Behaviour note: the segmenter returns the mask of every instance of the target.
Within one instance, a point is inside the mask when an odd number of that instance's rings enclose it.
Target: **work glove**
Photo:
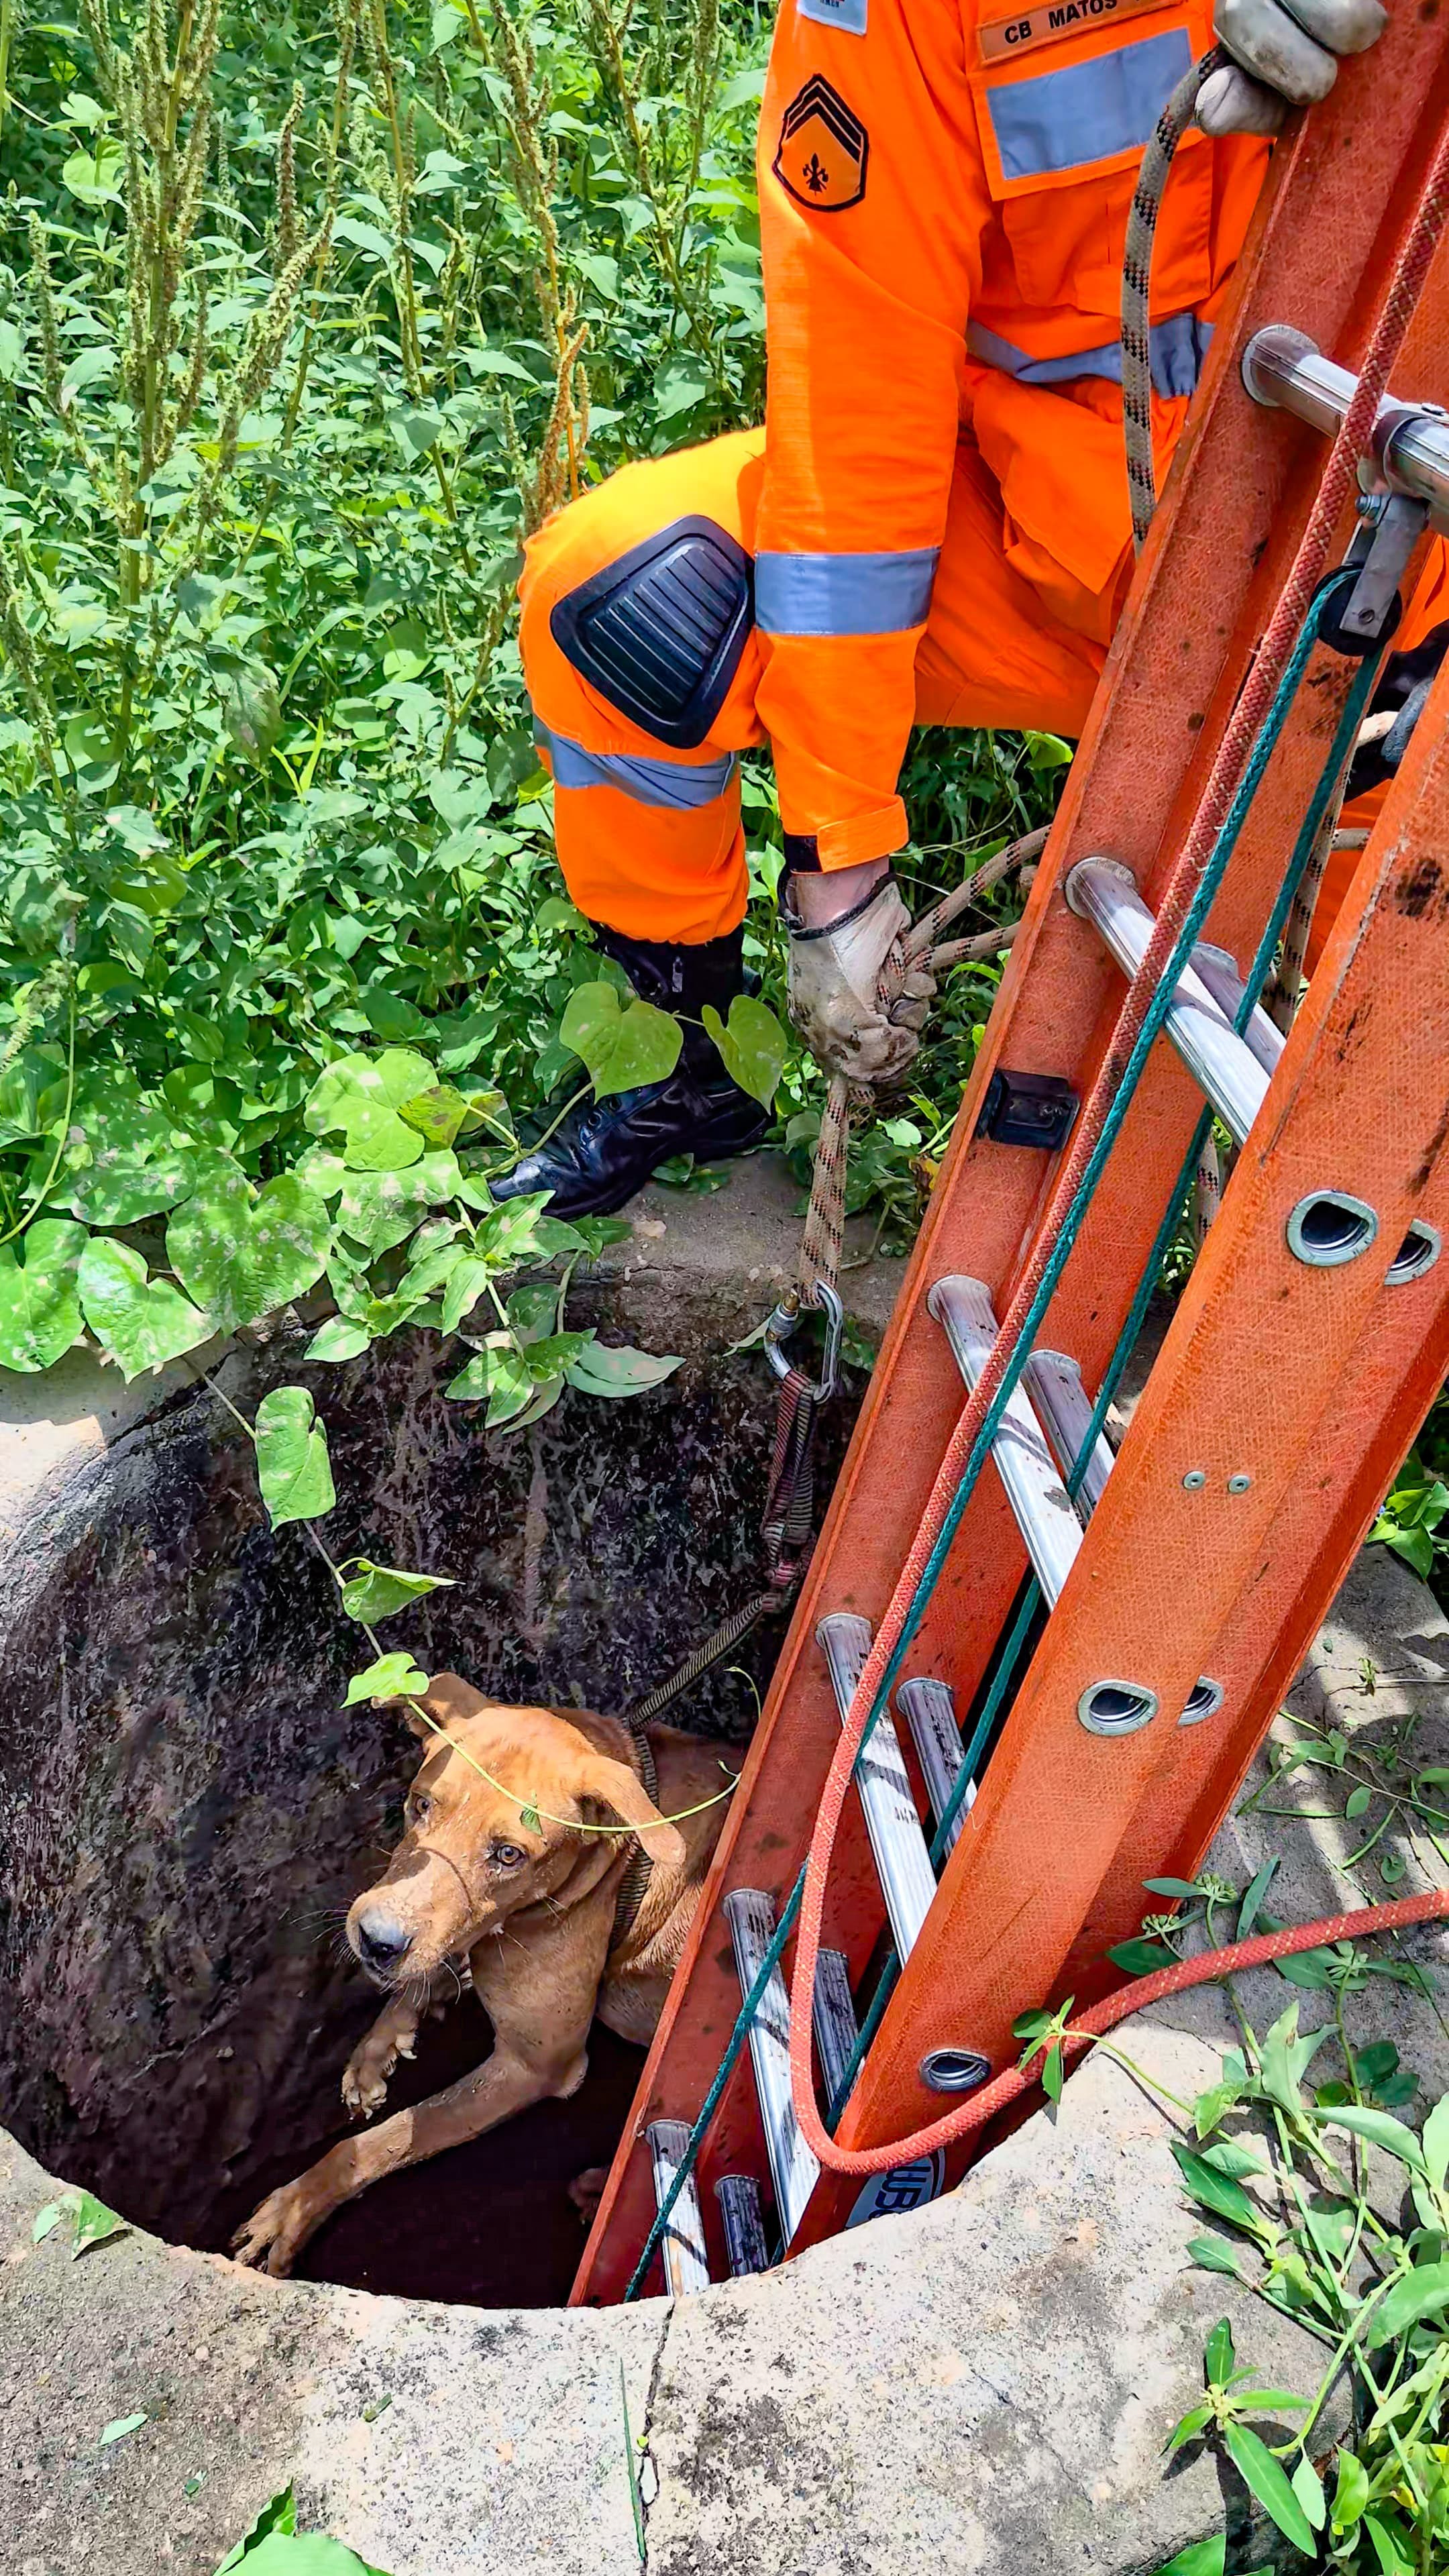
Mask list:
[[[807,928],[786,902],[782,908],[789,935],[788,1006],[792,1023],[821,1067],[885,1089],[900,1083],[914,1058],[936,984],[924,963],[906,964],[904,939],[911,920],[893,879],[888,876],[860,903],[828,925]],[[895,1000],[883,1006],[878,991],[884,976],[889,987],[899,981]]]
[[[1242,132],[1270,136],[1278,131],[1290,106],[1306,106],[1326,97],[1336,79],[1338,56],[1366,51],[1384,31],[1388,17],[1379,0],[1295,0],[1291,10],[1279,0],[1215,0],[1215,36],[1234,60],[1208,77],[1198,95],[1195,121],[1212,137]]]

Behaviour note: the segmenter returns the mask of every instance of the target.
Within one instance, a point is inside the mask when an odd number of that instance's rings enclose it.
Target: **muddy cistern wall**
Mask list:
[[[341,1704],[347,1680],[370,1656],[303,1529],[269,1530],[245,1437],[205,1386],[176,1394],[79,1474],[0,1573],[0,1637],[6,1716],[0,1760],[0,2116],[43,2163],[168,2239],[219,2250],[258,2199],[347,2132],[338,2090],[344,2063],[378,2005],[340,1937],[344,1911],[395,1842],[418,1746],[393,1714]],[[483,1433],[478,1409],[442,1397],[457,1356],[427,1332],[405,1335],[342,1367],[306,1366],[300,1332],[229,1366],[228,1387],[247,1410],[280,1381],[307,1383],[328,1429],[338,1500],[324,1527],[329,1551],[455,1576],[457,1584],[389,1622],[383,1639],[504,1699],[621,1710],[656,1682],[759,1583],[758,1518],[773,1434],[772,1382],[758,1356],[694,1356],[657,1390],[621,1403],[567,1393],[544,1419],[517,1435]],[[596,2027],[586,2087],[428,2165],[377,2184],[318,2233],[298,2271],[378,2291],[497,2303],[551,2304],[565,2298],[583,2238],[568,2182],[612,2154],[643,2059]],[[471,1994],[421,2033],[416,2063],[398,2066],[387,2108],[405,2107],[479,2063],[491,2036]],[[751,1683],[724,1674],[697,1689],[678,1722],[740,1742],[756,1717]],[[859,1381],[822,1435],[819,1490],[826,1491],[849,1433]],[[775,1622],[732,1658],[764,1682],[782,1633]]]

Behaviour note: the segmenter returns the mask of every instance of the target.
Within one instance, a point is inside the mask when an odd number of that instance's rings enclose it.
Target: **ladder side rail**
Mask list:
[[[799,1866],[840,1723],[812,1635],[822,1614],[841,1607],[880,1617],[958,1411],[961,1395],[923,1305],[930,1279],[952,1269],[986,1275],[999,1304],[1030,1241],[1052,1170],[1047,1160],[974,1134],[987,1080],[997,1064],[1062,1072],[1084,1086],[1106,1043],[1120,988],[1093,932],[1066,912],[1058,882],[1072,860],[1104,847],[1128,862],[1151,901],[1157,856],[1170,845],[1173,819],[1191,808],[1230,711],[1264,607],[1282,578],[1310,506],[1322,455],[1310,433],[1247,402],[1233,372],[1237,344],[1286,310],[1327,348],[1354,348],[1389,210],[1410,201],[1431,80],[1449,57],[1449,32],[1396,18],[1373,57],[1384,73],[1381,113],[1362,114],[1357,66],[1277,155],[1236,277],[1237,323],[1227,314],[1108,667],[1061,812],[897,1306],[643,2076],[625,2148],[617,2159],[574,2286],[575,2301],[622,2296],[653,2206],[640,2139],[646,2121],[703,2100],[738,2004],[720,1905],[731,1885],[757,1885],[782,1902]],[[1133,1249],[1144,1257],[1199,1108],[1194,1086],[1164,1048],[1149,1068],[1108,1176],[1104,1234],[1084,1228],[1074,1315],[1053,1318],[1049,1337],[1074,1350],[1093,1381],[1106,1365],[1134,1286]],[[1004,1496],[985,1479],[919,1642],[918,1663],[947,1673],[964,1710],[1007,1617],[1026,1559]],[[1246,955],[1265,915],[1294,813],[1306,802],[1322,747],[1300,727],[1279,754],[1259,799],[1275,791],[1213,914],[1213,934]],[[828,1935],[860,1973],[880,1901],[865,1837],[849,1814],[833,1877]],[[749,2165],[758,2134],[748,2080],[729,2086],[704,2178]],[[1335,214],[1335,260],[1320,255],[1326,206]]]
[[[902,2138],[940,2114],[918,2071],[927,2050],[947,2046],[1008,2063],[1013,2018],[1051,1992],[1148,1783],[1173,1750],[1177,1719],[1282,1507],[1444,1147],[1442,1102],[1449,1093],[1449,905],[1422,903],[1422,885],[1449,837],[1449,667],[1445,667],[1355,879],[1356,918],[1344,923],[1300,1010],[1276,1080],[1277,1107],[1239,1163],[1132,1422],[1057,1613],[1050,1619],[927,1924],[909,1959],[840,2126],[843,2146]],[[1291,1228],[1310,1257],[1328,1244],[1301,1216],[1333,1193],[1332,1206],[1376,1211],[1376,1235],[1359,1219],[1353,1250],[1330,1262],[1293,1253]],[[823,2175],[796,2243],[835,2231],[853,2181]],[[1302,1579],[1286,1568],[1275,1615],[1291,1614]]]
[[[1059,1985],[1087,2004],[1118,1981],[1105,1952],[1136,1931],[1148,1899],[1142,1882],[1150,1876],[1194,1878],[1320,1628],[1330,1620],[1334,1602],[1391,1483],[1449,1372],[1449,1254],[1436,1267],[1401,1285],[1385,1285],[1312,1437],[1315,1477],[1294,1481],[1274,1521],[1261,1557],[1208,1655],[1208,1669],[1224,1691],[1220,1715],[1200,1727],[1182,1728],[1168,1758],[1144,1789],[1063,1971]],[[1439,1163],[1418,1212],[1449,1241],[1449,1173]],[[1298,1591],[1286,1619],[1278,1605],[1297,1578]]]

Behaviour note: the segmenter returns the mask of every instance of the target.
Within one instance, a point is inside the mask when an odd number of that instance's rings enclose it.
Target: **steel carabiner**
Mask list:
[[[826,1319],[825,1346],[820,1380],[807,1388],[811,1399],[817,1406],[827,1401],[836,1389],[844,1321],[843,1304],[836,1290],[822,1279],[815,1280],[814,1300],[824,1311]],[[763,1326],[762,1343],[771,1368],[783,1382],[792,1372],[793,1365],[781,1345],[801,1322],[803,1307],[799,1292],[793,1289],[772,1312]]]

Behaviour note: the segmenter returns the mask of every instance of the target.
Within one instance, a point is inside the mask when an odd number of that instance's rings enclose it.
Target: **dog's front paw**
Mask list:
[[[285,2277],[319,2221],[302,2178],[269,2194],[232,2238],[232,2253],[237,2262],[265,2269],[272,2277]]]
[[[380,2047],[367,2039],[356,2050],[344,2073],[341,2084],[341,2095],[344,2106],[353,2118],[371,2119],[385,2103],[389,2080],[396,2068],[399,2055],[411,2057],[413,2053],[399,2042]]]

